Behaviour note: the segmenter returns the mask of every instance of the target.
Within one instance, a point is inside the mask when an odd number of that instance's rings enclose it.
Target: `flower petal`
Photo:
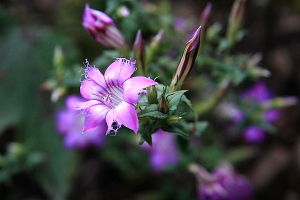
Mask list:
[[[101,94],[106,94],[107,92],[106,88],[103,87],[96,83],[95,81],[91,80],[84,80],[81,85],[80,90],[81,95],[86,99],[93,100],[91,99],[101,100]]]
[[[108,87],[106,85],[106,83],[103,75],[99,70],[99,69],[95,67],[90,67],[90,66],[85,69],[86,74],[84,75],[86,75],[86,79],[90,79],[96,82],[96,83],[104,88]]]
[[[106,117],[106,120],[108,128],[107,134],[111,131],[112,131],[116,132],[118,128],[122,125],[132,130],[136,133],[137,133],[138,129],[138,119],[137,114],[135,110],[134,106],[124,101],[117,106],[117,107],[109,111]],[[113,127],[113,123],[115,122],[117,127]]]
[[[124,89],[124,100],[129,103],[133,104],[138,102],[139,95],[142,91],[143,93],[143,88],[145,88],[149,86],[157,84],[158,83],[148,78],[141,76],[137,76],[139,77],[134,77],[129,79],[125,81],[123,85]]]
[[[76,118],[76,111],[68,110],[61,110],[56,113],[56,128],[59,133],[64,134],[69,131],[72,127],[73,122]]]
[[[109,108],[103,105],[95,105],[91,107],[90,107],[85,114],[85,118],[83,132],[94,129],[95,128],[99,126],[99,124],[105,120],[107,112],[109,111]]]
[[[75,129],[69,132],[66,135],[64,139],[64,140],[66,147],[71,148],[69,149],[78,148],[82,148],[82,149],[92,145],[97,146],[98,146],[102,145],[105,139],[105,132],[107,128],[105,121],[103,121],[97,128],[87,131],[84,133],[82,133],[82,130]]]
[[[118,122],[123,125],[132,130],[136,133],[138,132],[138,119],[136,111],[133,105],[130,104],[124,101],[118,105],[114,110],[115,110],[115,115],[117,119]]]
[[[104,76],[107,84],[110,86],[121,86],[125,80],[129,79],[136,69],[135,64],[135,62],[128,60],[124,58],[119,58],[110,65],[105,72]]]
[[[85,101],[84,99],[76,95],[70,95],[66,98],[65,103],[67,108],[73,110],[76,108],[77,104],[79,104]]]
[[[79,102],[78,102],[72,106],[72,109],[77,110],[83,110],[95,105],[99,104],[103,105],[102,104],[100,101],[96,100],[87,100],[89,101]]]

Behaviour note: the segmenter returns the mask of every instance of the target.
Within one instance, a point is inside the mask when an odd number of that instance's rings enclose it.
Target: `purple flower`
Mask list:
[[[261,82],[258,82],[248,89],[241,94],[241,98],[245,100],[253,100],[259,103],[261,103],[265,102],[271,98],[272,97],[271,93],[267,87],[265,83]]]
[[[103,75],[96,67],[92,67],[87,63],[85,79],[82,83],[80,88],[80,92],[83,98],[88,100],[77,104],[76,108],[84,111],[85,118],[83,131],[86,131],[94,129],[98,127],[106,127],[103,129],[107,129],[106,134],[110,133],[112,130],[114,133],[123,125],[137,133],[138,129],[138,119],[134,104],[138,103],[140,94],[146,91],[142,89],[158,83],[146,77],[140,76],[130,78],[136,69],[135,62],[123,58],[119,58],[108,67]]]
[[[173,24],[174,28],[178,31],[181,31],[185,29],[187,24],[185,19],[181,17],[176,17]]]
[[[109,16],[102,12],[94,9],[91,9],[87,3],[83,14],[83,23],[82,21],[83,26],[91,35],[96,41],[109,48],[114,48],[119,49],[124,48],[127,46],[125,40],[123,36],[115,25],[113,21]]]
[[[180,159],[179,156],[176,146],[175,135],[171,133],[164,131],[160,129],[152,135],[152,147],[148,144],[144,143],[142,146],[144,149],[151,153],[151,155],[150,159],[151,165],[156,172],[159,172],[163,170],[165,166],[178,163]]]
[[[264,82],[258,82],[251,87],[245,91],[240,95],[243,101],[248,104],[257,104],[261,106],[267,102],[272,98],[272,95],[270,91]],[[257,126],[251,125],[243,131],[243,135],[246,141],[250,143],[259,143],[263,142],[266,138],[266,132],[261,128]],[[261,118],[270,123],[274,123],[280,116],[280,111],[277,109],[267,109],[261,114]],[[252,108],[251,105],[250,108]]]
[[[196,176],[198,180],[199,184],[198,189],[198,193],[199,199],[204,200],[248,200],[252,198],[252,186],[245,177],[234,172],[233,168],[229,165],[225,165],[218,168],[211,174],[209,173],[203,168],[194,164],[190,165],[190,169]]]
[[[69,95],[66,100],[66,108],[57,112],[56,117],[56,121],[57,131],[64,136],[64,140],[65,146],[72,149],[77,148],[81,148],[79,149],[85,148],[89,146],[99,146],[103,144],[105,135],[104,132],[105,132],[104,127],[97,127],[96,129],[88,131],[84,133],[82,131],[83,127],[84,117],[80,111],[74,110],[74,106],[79,102],[84,101],[79,96]]]
[[[264,112],[264,117],[266,120],[267,121],[270,123],[276,122],[279,118],[280,116],[280,111],[277,109],[271,109]]]
[[[266,134],[264,130],[256,126],[252,126],[254,125],[247,127],[243,132],[244,139],[248,142],[251,143],[260,143],[264,141],[266,137]]]

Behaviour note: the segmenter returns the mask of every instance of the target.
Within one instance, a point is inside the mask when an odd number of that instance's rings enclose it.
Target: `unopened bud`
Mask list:
[[[154,37],[151,41],[150,44],[147,49],[147,58],[146,63],[150,63],[155,57],[157,53],[159,50],[160,44],[162,40],[164,35],[164,31],[162,30],[160,30]]]
[[[207,26],[208,21],[210,17],[212,8],[212,4],[209,2],[208,2],[205,7],[202,13],[201,12],[200,21],[200,25],[204,28],[208,27]]]
[[[227,36],[226,35],[228,43],[230,44],[234,43],[237,37],[237,33],[242,23],[244,17],[246,0],[235,0],[235,1],[231,10],[228,23]]]
[[[157,90],[155,86],[153,85],[149,87],[148,88],[148,100],[149,104],[156,104],[158,103],[157,94]]]
[[[200,44],[200,41],[201,25],[195,32],[193,36],[188,42],[186,45],[185,49],[177,67],[177,69],[173,77],[170,85],[171,91],[175,91],[180,89],[182,86],[186,78],[190,72],[194,64],[199,48]]]
[[[151,41],[150,46],[155,47],[157,47],[161,41],[164,35],[164,30],[160,30],[154,37]]]
[[[86,4],[83,16],[83,23],[82,21],[83,26],[91,35],[96,41],[109,48],[124,49],[128,46],[127,45],[123,36],[116,26],[115,25],[112,19],[106,14],[100,11],[93,9],[90,8],[88,4]]]
[[[163,93],[159,101],[159,111],[163,113],[168,113],[169,109],[169,103],[165,95],[166,91],[166,89],[164,89]]]
[[[130,14],[130,10],[125,6],[123,6],[119,8],[118,11],[118,15],[121,17],[125,18],[129,16]]]
[[[58,101],[60,97],[61,97],[65,94],[66,90],[64,87],[60,87],[56,88],[52,93],[51,96],[51,101],[54,102]]]
[[[138,30],[135,40],[133,48],[134,52],[134,56],[137,62],[138,70],[139,75],[144,75],[146,74],[145,59],[145,46],[143,38],[141,31],[142,30]]]
[[[199,183],[207,183],[211,182],[213,178],[212,178],[211,174],[208,173],[203,167],[198,165],[194,163],[193,163],[188,166],[190,172],[192,172],[196,177]]]
[[[270,72],[269,70],[265,69],[262,68],[258,66],[258,65],[262,58],[261,54],[254,54],[254,55],[250,57],[246,64],[246,67],[247,69],[250,73],[251,74],[256,77],[269,77],[271,73]]]
[[[62,71],[62,69],[64,61],[64,57],[63,52],[61,46],[57,45],[56,47],[55,45],[53,59],[53,64],[57,72],[58,71]]]
[[[10,143],[8,148],[8,152],[16,155],[21,155],[24,151],[24,150],[21,144],[13,142],[14,143]]]
[[[289,97],[280,97],[274,98],[268,101],[263,104],[263,108],[267,110],[269,109],[276,108],[281,108],[291,106],[299,104],[297,103],[299,102],[297,97],[291,96]]]
[[[182,117],[174,115],[171,116],[170,115],[167,119],[167,123],[170,125],[173,125],[178,123],[182,118]]]

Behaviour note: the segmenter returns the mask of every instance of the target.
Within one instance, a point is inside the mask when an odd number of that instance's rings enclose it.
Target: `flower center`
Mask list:
[[[113,85],[108,87],[108,93],[102,96],[103,100],[103,104],[104,103],[109,107],[114,108],[118,105],[123,101],[123,88],[119,87],[120,86],[115,86]]]

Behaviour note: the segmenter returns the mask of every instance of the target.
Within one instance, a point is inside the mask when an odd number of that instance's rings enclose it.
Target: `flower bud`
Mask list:
[[[138,30],[135,40],[133,48],[134,54],[134,56],[137,62],[138,70],[139,75],[144,75],[146,74],[145,61],[145,46],[143,38],[141,31],[142,30]]]
[[[164,35],[164,31],[162,30],[160,30],[154,37],[151,41],[150,44],[147,49],[147,58],[146,63],[150,63],[156,56],[156,54],[157,54],[159,50],[160,44]]]
[[[64,80],[64,57],[63,52],[61,46],[55,46],[54,51],[53,59],[53,63],[55,71],[56,80],[59,85],[63,85],[62,84]]]
[[[83,23],[82,21],[83,26],[91,35],[97,42],[109,48],[123,49],[127,47],[125,40],[123,36],[115,25],[113,21],[109,16],[102,12],[94,9],[91,9],[88,4],[86,4],[83,16]]]
[[[242,23],[244,16],[246,0],[235,0],[235,1],[231,10],[228,23],[227,36],[227,41],[231,44],[235,42],[237,35],[237,33]]]
[[[149,104],[156,104],[158,103],[157,96],[157,90],[155,86],[150,86],[148,89],[148,100]]]
[[[130,10],[125,6],[121,6],[118,10],[118,15],[121,17],[125,18],[129,16],[130,14]]]
[[[212,8],[212,4],[209,2],[208,2],[205,7],[202,13],[201,12],[200,21],[200,25],[204,28],[208,27],[207,26],[208,21],[210,17]]]
[[[182,118],[182,117],[174,115],[173,115],[171,116],[170,116],[166,119],[168,124],[171,125],[177,124]]]
[[[267,101],[263,104],[263,108],[266,110],[274,108],[280,108],[296,105],[298,102],[298,98],[294,97],[295,96],[291,96],[289,97],[280,97],[274,98],[268,101]]]
[[[163,92],[163,93],[159,101],[159,111],[163,113],[168,113],[169,109],[169,103],[165,95],[166,91],[166,88]]]
[[[158,46],[162,39],[164,35],[164,30],[160,30],[154,37],[151,41],[150,46],[153,47],[153,48]]]
[[[10,153],[18,156],[24,153],[24,149],[22,145],[18,143],[13,142],[9,144],[8,148],[8,152]]]
[[[57,45],[56,47],[55,45],[53,59],[53,64],[55,68],[56,72],[57,73],[61,74],[63,69],[61,68],[63,68],[64,58],[63,52],[61,46]]]
[[[256,77],[269,77],[270,75],[270,71],[269,71],[258,66],[258,65],[262,58],[261,54],[254,54],[254,55],[250,57],[248,61],[246,63],[246,67],[250,74]]]
[[[195,32],[193,36],[188,42],[181,58],[177,67],[177,69],[174,75],[170,85],[171,91],[175,91],[180,89],[185,80],[187,76],[190,72],[192,68],[196,58],[199,49],[200,43],[200,41],[201,25]]]

